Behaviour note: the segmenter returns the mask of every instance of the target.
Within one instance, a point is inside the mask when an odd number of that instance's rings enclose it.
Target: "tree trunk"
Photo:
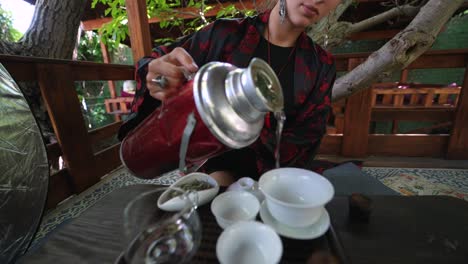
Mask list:
[[[76,40],[76,36],[85,7],[87,0],[74,0],[70,1],[56,0],[37,0],[34,14],[31,25],[23,37],[16,43],[11,43],[0,40],[0,53],[16,55],[53,58],[64,59],[71,59]]]
[[[37,0],[36,2],[34,15],[30,27],[20,41],[16,43],[6,42],[0,39],[0,53],[14,55],[41,57],[63,59],[72,59],[73,51],[75,47],[80,21],[84,11],[87,0]],[[29,103],[46,139],[50,139],[53,134],[53,130],[42,99],[39,88],[37,83],[20,83],[20,86],[26,98]]]
[[[431,47],[441,29],[465,0],[430,0],[427,4],[423,6],[418,14],[409,25],[381,48],[377,51],[370,55],[366,61],[344,76],[336,80],[333,91],[333,99],[334,101],[347,97],[356,92],[369,87],[369,85],[382,77],[393,73],[394,71],[403,69]]]

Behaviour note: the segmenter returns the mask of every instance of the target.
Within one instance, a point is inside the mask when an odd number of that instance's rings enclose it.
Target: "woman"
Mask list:
[[[119,137],[122,138],[166,99],[177,95],[178,89],[186,80],[187,73],[194,73],[204,64],[213,61],[221,61],[245,68],[253,57],[262,58],[270,64],[276,73],[282,85],[285,102],[285,112],[287,117],[283,133],[281,147],[281,166],[309,168],[326,130],[326,123],[330,110],[331,92],[336,73],[332,56],[312,41],[304,32],[306,27],[326,16],[339,4],[340,0],[279,0],[272,9],[257,16],[240,19],[220,19],[169,47],[165,46],[156,48],[150,57],[143,58],[137,65],[138,90],[133,109],[136,113],[135,117],[122,126]],[[232,181],[232,176],[237,177],[249,176],[254,178],[274,167],[273,151],[275,144],[275,132],[276,122],[272,115],[267,115],[260,138],[252,145],[244,149],[232,151],[210,160],[204,167],[207,172],[215,172],[211,174],[225,185]],[[164,76],[165,84],[153,80],[160,80]]]

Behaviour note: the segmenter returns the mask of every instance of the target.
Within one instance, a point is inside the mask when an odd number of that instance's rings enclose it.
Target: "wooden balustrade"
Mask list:
[[[34,81],[38,83],[58,142],[47,145],[48,158],[50,163],[58,163],[58,159],[62,157],[64,166],[50,176],[47,207],[52,207],[73,194],[80,193],[99,181],[101,177],[121,164],[118,153],[119,144],[112,146],[97,153],[93,152],[92,145],[101,140],[115,136],[121,122],[114,123],[108,126],[88,132],[85,123],[75,88],[74,81],[93,80],[128,80],[134,78],[134,70],[132,66],[49,59],[0,55],[0,61],[17,82],[28,81]]]
[[[326,135],[323,139],[319,153],[324,154],[345,155],[351,157],[361,157],[369,155],[385,155],[446,157],[454,159],[468,159],[468,70],[466,70],[462,88],[450,88],[430,87],[416,90],[374,89],[361,92],[352,96],[345,101],[334,102],[333,107],[335,113],[335,129],[343,133]],[[105,138],[115,136],[121,123],[117,122],[93,131],[87,131],[74,85],[74,81],[92,80],[130,80],[134,78],[134,68],[130,66],[37,58],[0,55],[0,61],[7,69],[16,81],[35,81],[39,84],[58,142],[47,146],[49,161],[56,162],[61,156],[66,166],[50,176],[48,202],[48,207],[52,207],[72,194],[79,193],[99,181],[101,177],[121,164],[118,156],[119,144],[111,146],[94,154],[92,145]],[[402,120],[451,122],[453,132],[449,135],[379,135],[369,134],[369,122],[380,120]],[[429,51],[403,70],[423,68],[468,68],[468,49],[463,50]],[[336,55],[338,71],[350,70],[371,54],[359,53],[357,54]],[[109,106],[110,112],[128,110],[125,104],[131,102],[131,98],[116,98],[109,101],[109,105],[114,104],[118,107]],[[432,94],[438,94],[438,99],[434,101],[429,100]],[[453,94],[457,99],[448,102],[449,94]],[[390,95],[391,99],[383,99],[386,95]],[[383,100],[375,100],[381,95]],[[409,93],[411,98],[404,99]]]
[[[371,89],[356,94],[345,100],[333,103],[334,120],[335,128],[329,130],[335,133],[324,137],[319,152],[321,154],[340,155],[351,157],[364,157],[370,155],[380,155],[418,157],[440,157],[454,159],[468,159],[468,86],[468,49],[461,49],[457,50],[437,51],[428,51],[402,71],[401,82],[406,82],[408,70],[415,69],[446,68],[465,68],[464,82],[461,87],[444,87],[444,85],[392,83],[374,84]],[[406,135],[398,134],[398,120],[411,121],[427,121],[438,122],[433,128],[450,126],[451,130],[449,135],[412,134]],[[337,55],[337,69],[342,72],[353,68],[357,59],[366,58],[370,53],[358,53],[356,54],[343,54]],[[369,124],[374,121],[393,121],[392,134],[387,135],[369,134]],[[423,132],[426,130],[418,129],[413,132]]]
[[[117,97],[115,98],[105,99],[104,104],[105,102],[105,108],[107,113],[110,114],[118,115],[129,114],[131,110],[129,106],[133,101],[133,97]]]

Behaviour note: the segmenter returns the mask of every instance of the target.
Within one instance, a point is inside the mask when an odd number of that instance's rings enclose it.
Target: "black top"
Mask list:
[[[270,60],[268,57],[268,41],[262,37],[253,56],[260,58],[267,62],[272,68],[275,72],[279,79],[281,84],[284,98],[285,108],[286,113],[293,106],[294,102],[294,70],[295,52],[294,47],[281,47],[270,43]]]

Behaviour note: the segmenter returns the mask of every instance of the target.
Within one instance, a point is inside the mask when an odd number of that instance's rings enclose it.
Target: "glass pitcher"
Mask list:
[[[168,190],[168,188],[158,188],[141,194],[127,205],[124,211],[124,232],[128,245],[124,253],[124,259],[126,264],[136,264],[143,263],[147,264],[176,263],[185,263],[189,262],[196,252],[201,242],[202,229],[198,214],[196,210],[197,206],[197,194],[192,192],[188,193],[180,189],[169,189],[176,195],[181,195],[186,204],[183,209],[177,212],[168,212],[159,208],[157,204],[158,199],[164,191]]]

